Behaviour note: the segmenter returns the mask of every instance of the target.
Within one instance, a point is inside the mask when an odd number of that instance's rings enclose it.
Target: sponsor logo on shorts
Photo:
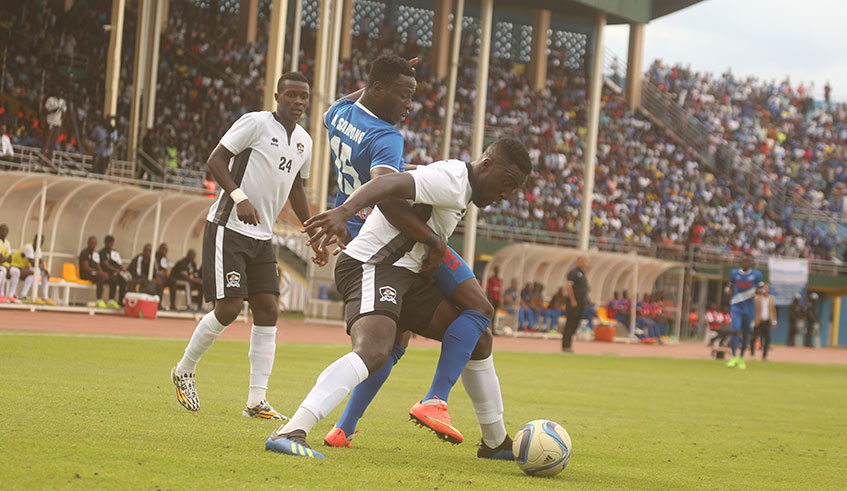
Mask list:
[[[390,302],[396,305],[396,290],[392,287],[388,286],[384,286],[379,289],[380,297],[380,302]]]
[[[233,271],[226,274],[226,288],[240,288],[240,273]]]

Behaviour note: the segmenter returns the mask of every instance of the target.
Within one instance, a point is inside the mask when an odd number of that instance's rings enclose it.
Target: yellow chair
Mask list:
[[[92,285],[93,283],[87,280],[83,280],[79,278],[77,270],[76,265],[72,263],[64,263],[62,271],[62,277],[65,281],[72,282],[85,285]]]

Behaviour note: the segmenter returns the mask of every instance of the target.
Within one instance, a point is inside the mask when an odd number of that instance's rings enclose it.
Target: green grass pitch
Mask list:
[[[263,445],[276,423],[242,418],[249,371],[246,342],[218,342],[201,362],[197,377],[202,410],[191,414],[177,403],[168,373],[183,351],[185,341],[135,338],[3,334],[0,340],[0,486],[4,489],[102,488],[117,489],[301,488],[322,489],[518,489],[523,488],[626,489],[843,489],[847,468],[847,367],[751,362],[747,371],[728,370],[721,362],[502,352],[494,354],[506,406],[505,422],[511,435],[524,423],[541,417],[563,423],[572,437],[575,451],[567,469],[557,477],[544,479],[524,476],[513,462],[482,461],[474,456],[480,436],[470,401],[459,382],[449,398],[454,425],[464,431],[465,443],[453,447],[407,421],[407,410],[428,388],[439,352],[432,349],[410,349],[362,420],[352,449],[325,449],[328,460],[299,459],[263,451]],[[325,366],[348,350],[347,346],[279,345],[268,398],[277,409],[291,415]],[[308,440],[316,447],[344,408],[340,407],[313,430]]]

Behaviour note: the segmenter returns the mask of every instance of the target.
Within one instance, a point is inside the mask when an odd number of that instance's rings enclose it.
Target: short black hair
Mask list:
[[[277,92],[282,92],[283,81],[288,80],[303,82],[305,82],[308,86],[309,82],[306,76],[299,72],[294,71],[290,71],[283,74],[279,79],[277,85]]]
[[[104,238],[104,243],[113,242],[114,242],[115,238],[111,235],[106,235]]]
[[[395,80],[398,76],[403,75],[414,77],[415,72],[409,61],[395,54],[386,54],[378,57],[372,64],[368,76],[367,86],[370,87],[376,82],[381,82],[384,84],[389,84]]]
[[[493,143],[486,149],[485,154],[501,165],[506,166],[510,165],[515,167],[523,174],[528,176],[532,171],[533,167],[531,159],[525,146],[518,140],[512,137],[505,137],[499,139]]]

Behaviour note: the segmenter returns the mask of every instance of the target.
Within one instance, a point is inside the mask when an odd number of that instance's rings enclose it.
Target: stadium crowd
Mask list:
[[[835,234],[785,220],[769,207],[769,196],[757,187],[731,181],[699,163],[695,155],[643,115],[628,108],[619,93],[604,91],[597,158],[592,233],[595,238],[651,245],[705,244],[734,252],[749,248],[759,253],[829,259],[837,256],[838,241]],[[844,104],[814,107],[805,88],[737,80],[730,75],[717,79],[655,62],[647,73],[651,80],[675,95],[681,104],[714,129],[714,134],[748,154],[769,173],[766,177],[798,189],[813,202],[831,210],[847,207],[847,168],[844,164],[847,114]],[[224,130],[243,112],[259,107],[263,87],[267,29],[258,29],[258,42],[251,46],[239,42],[235,16],[217,16],[191,2],[172,2],[167,26],[163,31],[155,128],[143,138],[141,149],[170,168],[201,169],[208,153]],[[536,162],[537,170],[522,193],[481,213],[482,222],[508,228],[574,233],[579,229],[586,108],[585,77],[581,70],[568,68],[554,51],[546,90],[533,92],[524,74],[509,61],[492,59],[488,95],[487,133],[521,135]],[[101,8],[74,7],[67,15],[46,8],[46,16],[20,15],[21,27],[36,35],[15,37],[3,83],[27,107],[38,108],[42,93],[37,84],[59,52],[85,52],[91,65],[105,60],[105,44],[96,28],[105,23],[108,4],[93,2]],[[440,159],[441,133],[446,87],[429,72],[425,55],[417,69],[418,86],[414,109],[401,128],[407,144],[406,162],[425,163]],[[339,70],[338,95],[352,92],[363,84],[369,59],[385,50],[412,56],[420,54],[413,40],[403,44],[397,32],[384,32],[377,40],[364,35],[354,36],[353,55]],[[463,41],[451,157],[469,159],[475,76],[474,37],[467,34]],[[102,76],[96,76],[74,86],[71,108],[83,135],[92,133],[98,122],[88,116],[102,99]],[[0,115],[10,126],[13,142],[38,145],[41,132],[37,109],[18,117]],[[134,15],[127,15],[121,79],[130,80],[134,42]],[[120,95],[116,134],[126,135],[131,92],[126,84]],[[309,75],[313,56],[313,32],[304,28],[300,69]],[[60,147],[79,150],[81,144],[65,133],[57,139]]]

